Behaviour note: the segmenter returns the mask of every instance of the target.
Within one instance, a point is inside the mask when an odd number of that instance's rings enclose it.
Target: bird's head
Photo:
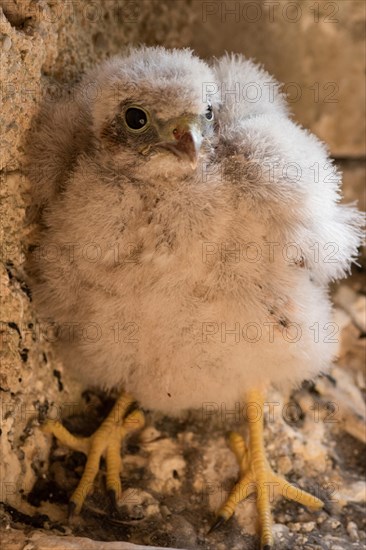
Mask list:
[[[167,50],[156,46],[156,48],[131,49],[127,56],[109,59],[98,71],[95,81],[94,99],[91,107],[94,132],[101,147],[113,161],[129,169],[129,173],[141,177],[176,174],[181,175],[196,169],[199,162],[207,157],[212,149],[214,134],[214,116],[215,106],[206,92],[214,80],[213,73],[207,64],[192,54],[190,50]],[[91,74],[88,85],[89,89],[94,78]]]

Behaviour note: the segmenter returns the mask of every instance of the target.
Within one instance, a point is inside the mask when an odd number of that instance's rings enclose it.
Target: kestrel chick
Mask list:
[[[81,440],[68,433],[58,422],[45,427],[72,447],[89,453],[84,475],[70,502],[77,513],[98,470],[101,453],[107,457],[107,487],[119,497],[120,443],[126,432],[143,425],[143,414],[129,407],[135,399],[145,408],[176,415],[189,408],[201,408],[204,402],[225,403],[230,410],[238,402],[254,402],[262,408],[267,387],[295,385],[329,368],[334,350],[326,334],[331,312],[327,283],[344,275],[355,258],[360,239],[361,217],[355,209],[339,204],[340,177],[321,142],[291,120],[277,83],[258,66],[238,55],[227,55],[209,64],[194,56],[190,50],[167,50],[159,47],[132,49],[125,56],[112,58],[88,73],[65,100],[44,106],[33,132],[30,149],[30,173],[41,224],[41,241],[31,260],[34,298],[41,315],[58,326],[58,346],[66,366],[77,372],[85,383],[123,392],[113,411],[93,437]],[[264,487],[273,480],[288,497],[314,508],[323,506],[319,499],[293,488],[269,468],[263,448],[263,417],[248,416],[249,436],[248,448],[240,436],[232,436],[232,446],[240,463],[241,479],[218,514],[218,523],[229,518],[241,496],[256,490],[263,549],[273,547],[269,498]],[[249,95],[249,84],[253,84],[258,97]],[[58,256],[47,253],[52,246]],[[314,326],[321,332],[315,337]]]

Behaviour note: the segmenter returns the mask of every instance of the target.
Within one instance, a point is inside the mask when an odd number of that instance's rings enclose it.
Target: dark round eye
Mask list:
[[[125,118],[127,126],[131,129],[139,131],[145,128],[148,122],[148,116],[146,112],[142,109],[137,107],[131,107],[126,110],[125,114]]]
[[[205,116],[207,120],[213,120],[214,117],[212,107],[211,105],[208,105],[207,109],[205,113]]]

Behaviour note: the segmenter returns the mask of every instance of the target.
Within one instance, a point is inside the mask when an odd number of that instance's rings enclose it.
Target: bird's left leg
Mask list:
[[[99,469],[100,458],[105,455],[106,463],[106,479],[107,491],[115,502],[120,498],[122,491],[120,476],[122,466],[121,453],[121,443],[127,434],[144,426],[144,417],[142,411],[136,410],[128,414],[130,407],[135,403],[131,395],[123,393],[117,400],[110,413],[95,433],[88,437],[79,437],[72,434],[58,421],[47,421],[42,427],[43,431],[52,434],[63,444],[74,450],[82,452],[87,455],[87,460],[82,477],[70,500],[69,507],[70,514],[79,514],[86,497],[92,490],[94,481]]]
[[[261,534],[261,549],[270,550],[273,545],[271,503],[274,493],[279,493],[287,498],[298,502],[312,509],[319,509],[324,505],[321,500],[287,482],[285,478],[273,472],[266,458],[263,439],[263,415],[264,395],[258,391],[250,391],[247,397],[247,416],[249,427],[249,443],[247,448],[243,439],[239,434],[233,433],[230,438],[230,445],[237,458],[240,469],[240,480],[234,487],[226,502],[220,509],[216,520],[211,531],[229,519],[233,514],[238,503],[246,498],[251,494],[256,493],[257,497],[256,504],[260,522]]]

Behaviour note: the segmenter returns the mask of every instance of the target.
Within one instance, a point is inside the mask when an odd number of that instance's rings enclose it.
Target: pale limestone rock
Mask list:
[[[343,174],[342,183],[343,181],[342,188],[344,197],[343,202],[347,203],[356,202],[359,209],[366,212],[366,195],[365,191],[366,171],[366,163],[365,159],[337,159],[336,165]]]
[[[357,542],[359,539],[358,531],[357,526],[354,521],[350,521],[347,525],[347,532],[349,535],[351,540],[355,542]]]
[[[18,531],[12,530],[7,531],[2,531],[1,536],[2,543],[7,550],[163,550],[162,547],[143,546],[120,541],[113,542],[95,541],[84,537],[52,536],[48,536],[40,532],[35,532],[29,537]],[[174,549],[164,547],[164,550],[172,550]]]
[[[317,524],[313,521],[311,522],[303,523],[302,528],[305,532],[309,532],[313,531],[316,525]]]
[[[351,484],[348,480],[344,480],[338,490],[336,494],[338,501],[341,506],[345,506],[349,501],[362,503],[366,502],[366,481],[364,480],[358,481]]]
[[[18,504],[22,507],[23,503],[19,497],[21,489],[25,494],[30,491],[36,479],[36,474],[46,467],[49,442],[42,436],[37,436],[35,428],[39,425],[38,418],[45,418],[51,403],[60,400],[74,400],[79,392],[78,386],[64,388],[62,393],[55,373],[62,378],[63,368],[43,333],[37,320],[29,299],[29,290],[25,281],[22,266],[31,229],[24,224],[25,211],[29,202],[29,189],[27,180],[19,171],[2,175],[0,216],[2,220],[1,229],[1,258],[0,269],[2,273],[1,292],[1,320],[0,325],[2,409],[2,432],[1,436],[2,464],[1,480],[6,482],[5,500],[13,501],[18,494]]]
[[[364,333],[366,333],[366,296],[359,296],[351,305],[350,310],[350,314],[352,319],[357,327]]]
[[[251,2],[239,1],[235,2],[195,0],[193,7],[196,17],[193,40],[193,45],[200,55],[209,57],[213,54],[219,56],[225,50],[239,52],[259,62],[282,83],[289,97],[290,107],[297,120],[329,144],[332,154],[341,157],[365,157],[365,88],[363,83],[365,64],[364,33],[366,4],[357,0],[329,2],[325,0],[318,2]]]
[[[150,484],[150,488],[155,491],[161,493],[179,490],[181,486],[181,481],[185,473],[186,464],[183,458],[180,454],[179,445],[167,438],[154,441],[143,445],[143,449],[150,453],[149,466],[152,473],[152,479]]]

